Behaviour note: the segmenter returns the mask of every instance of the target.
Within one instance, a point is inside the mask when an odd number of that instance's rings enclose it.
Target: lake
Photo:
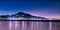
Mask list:
[[[60,23],[56,22],[38,22],[34,21],[36,22],[32,21],[0,21],[0,30],[60,30]]]

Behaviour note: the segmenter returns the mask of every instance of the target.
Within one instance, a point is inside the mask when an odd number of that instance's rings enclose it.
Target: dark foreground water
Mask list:
[[[36,22],[32,21],[29,22],[25,21],[0,21],[0,30],[60,30],[60,22],[38,22],[34,21]]]

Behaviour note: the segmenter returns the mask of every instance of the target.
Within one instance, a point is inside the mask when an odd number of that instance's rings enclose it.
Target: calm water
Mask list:
[[[54,22],[53,23],[49,22],[33,22],[21,21],[0,21],[0,30],[60,30],[60,23]]]

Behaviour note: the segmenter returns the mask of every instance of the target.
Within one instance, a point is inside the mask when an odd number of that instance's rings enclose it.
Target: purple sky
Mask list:
[[[23,12],[33,15],[38,16],[49,17],[50,18],[55,17],[60,18],[60,1],[58,0],[52,1],[54,0],[45,1],[47,0],[41,1],[43,0],[28,0],[30,1],[26,0],[8,0],[10,1],[6,0],[7,1],[3,0],[3,1],[0,0],[0,15],[7,15],[14,14],[18,12]]]

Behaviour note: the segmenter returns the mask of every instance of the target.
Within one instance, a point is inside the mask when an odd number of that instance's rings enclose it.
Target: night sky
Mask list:
[[[14,14],[18,12],[23,12],[36,16],[41,16],[43,17],[54,18],[52,17],[56,18],[60,18],[60,1],[58,0],[48,0],[50,1],[46,0],[0,0],[0,15],[9,15]]]

